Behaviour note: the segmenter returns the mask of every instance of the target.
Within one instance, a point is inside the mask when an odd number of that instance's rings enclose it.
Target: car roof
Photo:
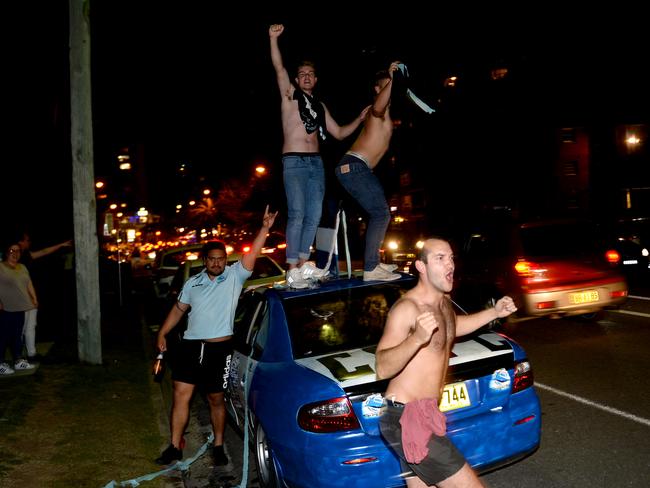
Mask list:
[[[400,273],[402,278],[390,282],[372,281],[364,281],[360,277],[331,279],[321,283],[312,288],[302,289],[297,290],[289,288],[275,288],[282,299],[289,299],[334,291],[358,288],[376,286],[385,283],[408,283],[414,285],[418,279],[414,276],[406,273]]]

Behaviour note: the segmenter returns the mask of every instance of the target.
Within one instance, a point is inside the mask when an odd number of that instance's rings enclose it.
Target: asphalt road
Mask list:
[[[572,319],[548,320],[532,320],[506,326],[504,332],[522,344],[528,353],[534,369],[536,386],[542,405],[542,439],[540,449],[523,461],[483,476],[483,480],[492,488],[535,487],[650,487],[650,386],[647,376],[650,366],[650,300],[646,294],[632,298],[618,311],[607,312],[601,320],[589,322]]]

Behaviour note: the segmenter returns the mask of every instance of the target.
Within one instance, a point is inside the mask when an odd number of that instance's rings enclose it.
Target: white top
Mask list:
[[[190,305],[191,309],[188,318],[188,327],[183,337],[192,340],[204,340],[224,337],[232,335],[235,311],[243,285],[253,272],[245,269],[239,260],[235,264],[226,267],[223,273],[211,280],[205,269],[185,282],[178,299],[181,303]]]

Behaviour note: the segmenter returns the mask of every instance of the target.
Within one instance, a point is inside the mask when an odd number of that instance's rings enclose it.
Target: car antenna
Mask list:
[[[459,309],[466,315],[469,315],[467,311],[464,309],[450,297],[449,296],[450,301]]]

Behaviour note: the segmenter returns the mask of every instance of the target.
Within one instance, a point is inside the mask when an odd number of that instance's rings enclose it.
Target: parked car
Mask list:
[[[621,217],[612,222],[606,222],[603,227],[609,238],[607,245],[607,259],[613,266],[618,268],[631,284],[640,285],[650,285],[650,217]]]
[[[284,269],[272,258],[269,255],[263,254],[257,258],[251,275],[244,285],[244,289],[248,289],[269,284],[284,282],[286,278]],[[171,301],[176,301],[177,297],[181,290],[183,285],[188,278],[197,274],[205,267],[202,259],[195,259],[186,261],[180,265],[173,277],[169,289],[168,296]],[[227,259],[227,264],[232,265],[241,258],[241,253],[229,253]]]
[[[271,231],[267,236],[264,246],[261,251],[262,254],[269,254],[277,263],[284,263],[286,260],[286,237],[282,232],[276,231]],[[250,251],[253,235],[249,235],[250,239],[242,238],[235,242],[231,242],[230,246],[234,252],[241,253],[246,253]]]
[[[457,261],[456,281],[453,296],[462,302],[483,306],[491,306],[497,298],[506,294],[512,296],[520,310],[519,315],[559,317],[573,315],[581,315],[586,318],[595,318],[602,309],[618,306],[627,299],[628,287],[625,278],[607,262],[607,245],[597,226],[591,221],[579,219],[543,220],[519,222],[507,217],[485,220],[465,234]]]
[[[173,278],[181,263],[188,261],[195,260],[202,262],[200,256],[200,252],[204,244],[199,243],[178,247],[173,247],[162,250],[158,252],[154,263],[152,272],[153,276],[153,285],[156,296],[163,299],[167,296]]]
[[[382,262],[398,265],[398,271],[404,271],[408,272],[413,263],[416,259],[419,252],[422,249],[426,236],[424,232],[413,225],[408,225],[408,223],[398,223],[392,221],[385,235],[382,246],[380,250],[380,255]]]
[[[233,355],[227,392],[227,409],[235,424],[250,434],[259,481],[262,487],[405,487],[398,459],[380,435],[378,421],[387,380],[377,380],[375,373],[375,349],[383,330],[387,313],[395,301],[417,282],[413,276],[403,274],[400,279],[390,282],[367,282],[357,279],[330,280],[313,289],[300,290],[259,288],[243,293],[236,311]],[[448,435],[475,469],[485,471],[526,456],[539,446],[541,421],[540,404],[534,388],[531,366],[522,347],[507,337],[486,330],[458,340],[453,348],[445,391],[449,400],[441,405],[448,419]]]

